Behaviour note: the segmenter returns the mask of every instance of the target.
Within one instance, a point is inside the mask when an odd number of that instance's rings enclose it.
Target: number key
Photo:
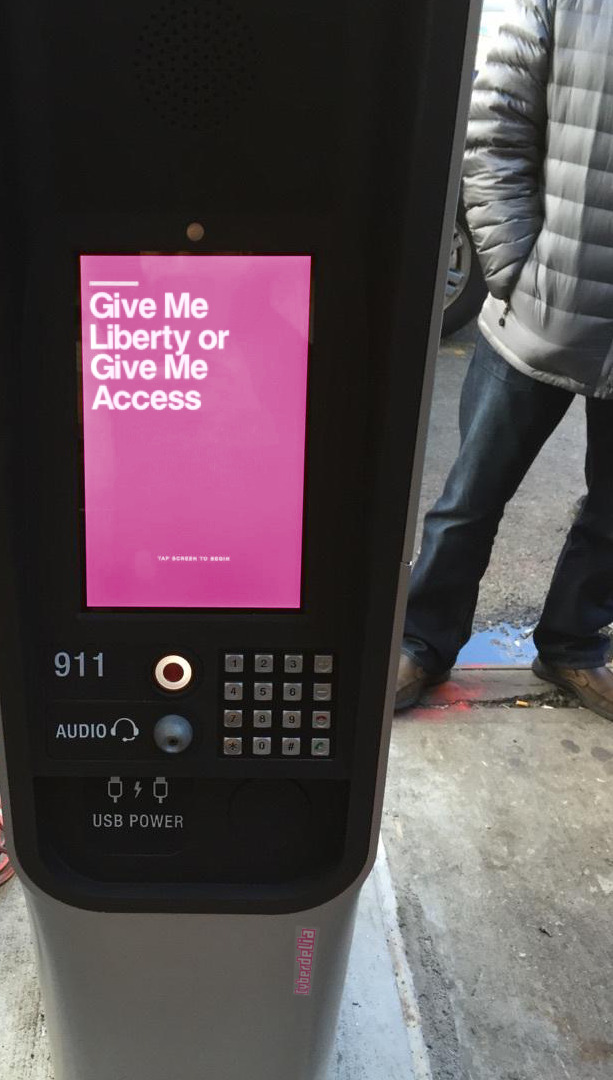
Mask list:
[[[273,694],[273,683],[256,683],[254,685],[254,696],[256,700],[272,700]]]
[[[255,671],[258,672],[269,673],[273,671],[274,667],[274,657],[270,654],[257,654],[255,657]]]
[[[263,738],[253,738],[253,753],[257,756],[268,756],[271,754],[272,742],[271,738],[267,737]]]
[[[300,711],[294,711],[284,710],[282,722],[284,728],[289,729],[293,729],[300,728],[302,720],[301,713]]]
[[[253,724],[255,728],[272,728],[272,710],[254,710],[253,717]]]
[[[302,683],[284,683],[283,697],[285,701],[300,701],[302,698]]]
[[[227,728],[241,728],[243,724],[243,714],[241,710],[224,710],[224,726]]]
[[[286,654],[284,660],[284,669],[286,673],[293,674],[301,674],[303,670],[303,658],[302,654]]]

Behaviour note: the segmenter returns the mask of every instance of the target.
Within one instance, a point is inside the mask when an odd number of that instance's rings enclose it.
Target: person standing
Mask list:
[[[575,394],[585,398],[587,430],[586,474],[587,495],[562,549],[534,637],[538,655],[532,667],[540,678],[575,692],[587,707],[613,721],[613,674],[605,664],[610,640],[601,630],[613,621],[613,0],[511,0],[497,41],[475,83],[469,119],[463,182],[467,216],[489,291],[480,316],[476,349],[463,387],[460,406],[460,449],[442,494],[425,521],[422,548],[411,579],[396,697],[397,709],[415,705],[427,687],[446,679],[460,649],[470,636],[479,587],[503,512],[539,451],[565,415]]]

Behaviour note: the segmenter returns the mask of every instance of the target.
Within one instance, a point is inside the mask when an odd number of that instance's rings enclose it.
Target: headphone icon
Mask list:
[[[134,741],[140,734],[140,730],[134,721],[129,718],[123,717],[115,721],[110,731],[111,736],[118,736],[118,726],[122,724],[130,725],[131,734],[122,736],[122,742],[126,743]]]

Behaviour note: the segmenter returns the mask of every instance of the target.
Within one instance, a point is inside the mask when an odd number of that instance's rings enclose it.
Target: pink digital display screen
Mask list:
[[[307,381],[311,276],[310,255],[92,255],[80,257],[81,284],[86,604],[88,608],[130,608],[299,609],[301,598]]]

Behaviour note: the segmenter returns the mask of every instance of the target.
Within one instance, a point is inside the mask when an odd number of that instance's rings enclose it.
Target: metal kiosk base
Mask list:
[[[133,915],[91,912],[72,908],[26,888],[26,897],[34,929],[42,988],[56,1080],[246,1080],[327,1080],[360,888],[356,887],[327,905],[307,912],[276,916]],[[315,931],[312,967],[308,964],[311,937],[302,930]],[[305,961],[300,978],[297,960],[299,948]]]

